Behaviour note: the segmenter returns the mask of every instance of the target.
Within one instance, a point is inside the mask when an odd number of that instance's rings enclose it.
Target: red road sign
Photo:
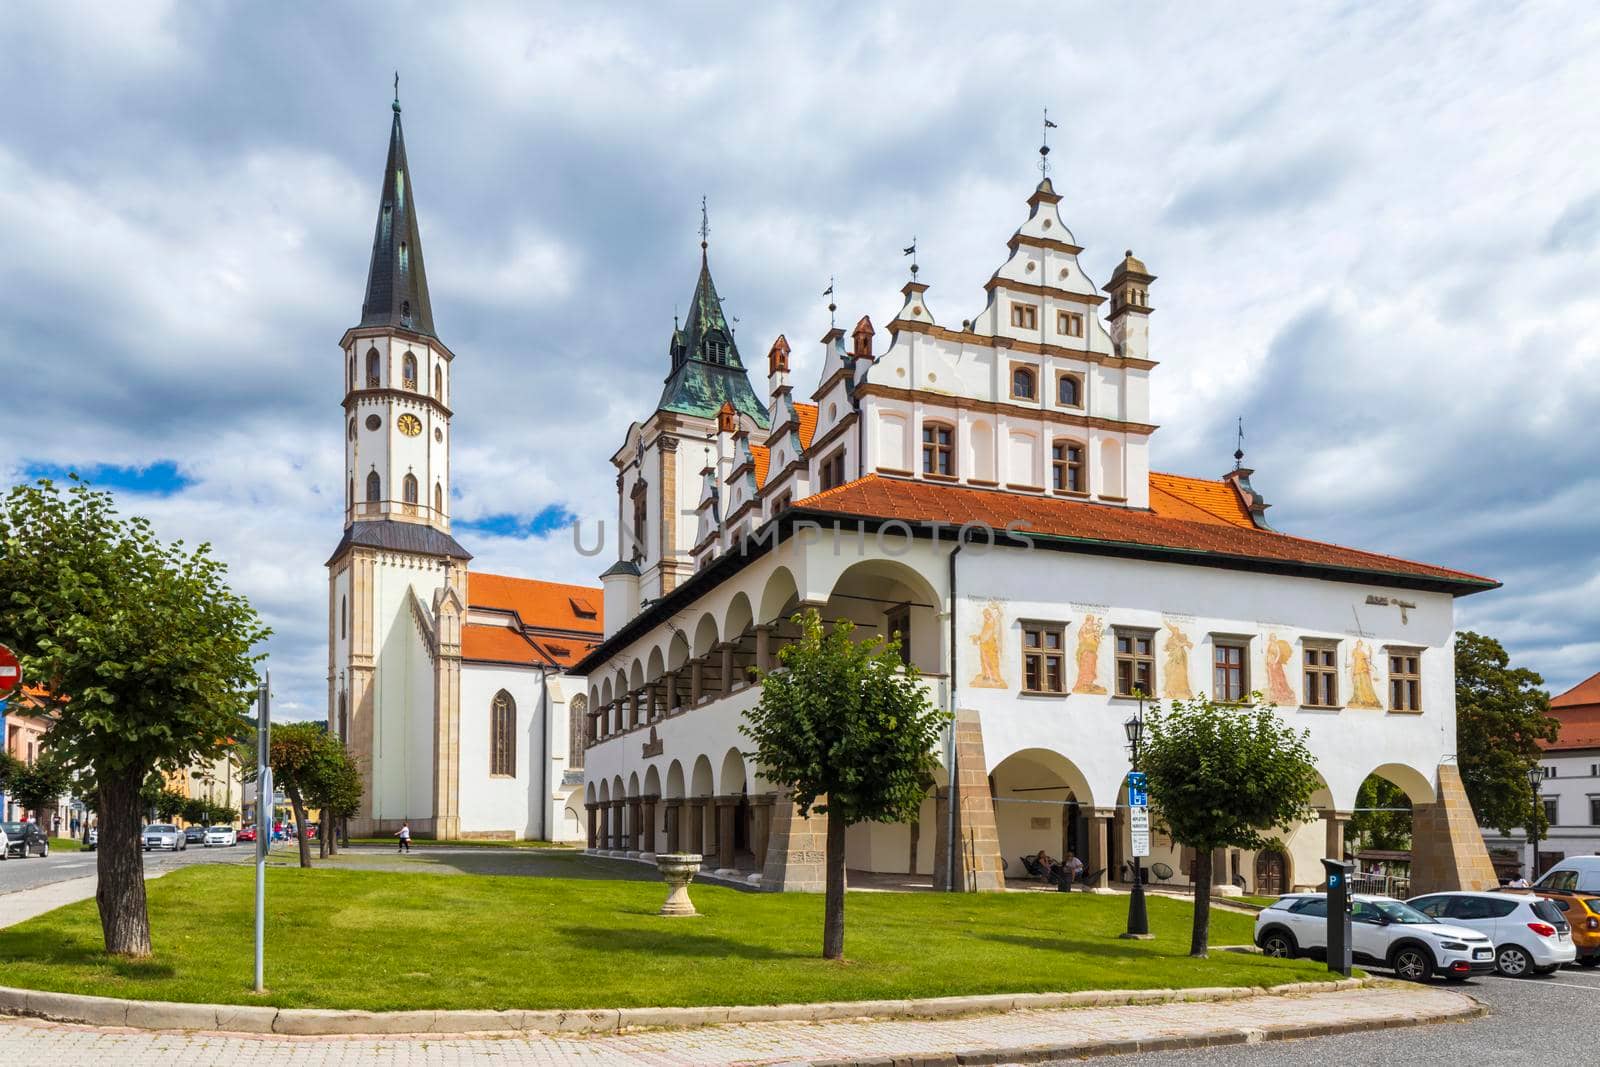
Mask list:
[[[19,686],[21,679],[20,663],[14,653],[4,645],[0,645],[0,698],[7,696]]]

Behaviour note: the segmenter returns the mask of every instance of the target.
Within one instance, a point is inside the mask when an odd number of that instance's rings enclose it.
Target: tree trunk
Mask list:
[[[290,799],[297,830],[296,838],[298,847],[301,868],[312,868],[309,843],[306,836],[307,828],[304,803],[298,786],[291,784],[285,789]]]
[[[98,884],[96,894],[106,953],[141,958],[151,956],[151,941],[142,860],[140,790],[144,777],[142,769],[123,771],[120,776],[102,775],[99,780],[98,801],[100,837],[97,849]]]
[[[328,845],[327,836],[323,829],[319,827],[318,838],[318,859],[325,859],[328,855]]]
[[[338,833],[342,819],[330,816],[324,811],[323,823],[324,824],[320,832],[326,843],[327,855],[332,856],[337,854],[338,848]]]
[[[825,918],[823,956],[827,959],[843,958],[845,919],[846,861],[846,824],[840,816],[829,813],[826,838]]]
[[[1191,877],[1194,883],[1194,907],[1190,957],[1206,958],[1208,954],[1209,924],[1209,913],[1213,867],[1213,852],[1211,848],[1197,848],[1195,856],[1191,863]]]

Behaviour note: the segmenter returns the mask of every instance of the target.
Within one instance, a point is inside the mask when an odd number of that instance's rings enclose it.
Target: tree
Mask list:
[[[240,813],[235,809],[224,805],[208,804],[205,821],[206,825],[219,826],[230,826],[237,822]]]
[[[190,797],[185,800],[180,810],[181,817],[190,825],[209,825],[210,802],[205,797]]]
[[[1356,807],[1346,827],[1345,836],[1361,846],[1387,850],[1407,850],[1411,848],[1413,819],[1411,799],[1399,786],[1378,775],[1369,775],[1358,788]]]
[[[25,813],[31,811],[48,829],[48,820],[59,798],[72,787],[71,771],[54,753],[47,749],[30,765],[0,752],[0,791],[9,793]]]
[[[153,771],[171,772],[217,755],[236,730],[256,685],[254,646],[269,634],[249,604],[225,587],[225,568],[206,544],[194,549],[160,542],[146,519],[120,517],[109,494],[75,480],[65,491],[48,480],[13,488],[0,503],[0,630],[21,658],[25,675],[47,689],[55,714],[47,742],[67,766],[95,781],[100,825],[97,901],[107,952],[136,958],[150,955],[150,935],[139,840],[142,786]]]
[[[327,734],[320,724],[308,722],[295,722],[271,726],[269,756],[274,788],[281,788],[290,799],[298,832],[297,837],[301,867],[308,869],[311,865],[309,841],[306,834],[306,798],[319,773]]]
[[[1538,763],[1543,750],[1537,742],[1557,739],[1560,721],[1549,715],[1550,699],[1540,675],[1530,670],[1510,667],[1508,654],[1498,640],[1469,631],[1459,633],[1455,641],[1457,758],[1465,789],[1479,821],[1509,835],[1514,828],[1526,827],[1536,813],[1541,837],[1547,826],[1542,807],[1536,812],[1527,772]]]
[[[1294,732],[1258,693],[1252,706],[1218,706],[1204,696],[1190,701],[1174,701],[1165,712],[1158,706],[1147,718],[1147,735],[1140,761],[1152,802],[1160,821],[1174,840],[1197,851],[1190,872],[1196,886],[1190,956],[1207,956],[1213,849],[1230,847],[1261,850],[1275,844],[1266,834],[1272,830],[1287,831],[1311,816],[1310,799],[1320,782],[1307,742],[1309,731]]]
[[[189,799],[185,795],[170,788],[164,788],[155,795],[153,807],[158,817],[164,822],[171,822],[177,819],[184,811]]]
[[[324,739],[315,772],[308,783],[308,797],[321,811],[321,824],[319,835],[319,851],[322,856],[337,854],[336,829],[340,821],[357,812],[363,792],[363,785],[359,768],[342,742],[336,737],[323,730]]]
[[[825,631],[816,609],[791,618],[801,631],[799,639],[779,651],[779,668],[764,675],[761,700],[740,728],[757,746],[752,755],[769,781],[787,788],[803,817],[813,809],[827,815],[824,958],[837,959],[843,955],[846,829],[861,821],[908,822],[917,816],[937,765],[934,745],[948,716],[930,705],[915,668],[901,661],[899,634],[887,643],[877,638],[855,641],[852,622],[841,620]]]

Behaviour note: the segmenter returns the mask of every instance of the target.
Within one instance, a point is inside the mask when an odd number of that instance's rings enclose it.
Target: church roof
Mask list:
[[[462,631],[462,656],[465,661],[567,667],[596,646],[603,632],[603,589],[593,587],[504,576],[475,571],[468,574],[467,597],[469,608],[509,613],[513,618],[506,623],[469,622]]]
[[[1302,572],[1318,577],[1370,576],[1403,585],[1438,589],[1458,595],[1497,587],[1499,582],[1473,574],[1213,519],[1207,520],[1045,496],[954,486],[872,474],[797,502],[795,508],[861,518],[923,523],[986,525],[998,534],[1009,526],[1038,540],[1183,562],[1248,569]]]
[[[658,409],[712,419],[726,401],[738,412],[751,418],[762,428],[769,426],[767,410],[752,388],[717,293],[705,254],[685,322],[673,332],[671,344],[671,372],[665,382]]]
[[[424,267],[420,235],[413,197],[413,185],[407,165],[398,100],[393,106],[393,121],[360,327],[392,326],[436,338]]]
[[[1600,748],[1600,673],[1596,673],[1569,690],[1553,698],[1551,702],[1551,714],[1562,724],[1555,742],[1539,741],[1540,747],[1547,751],[1579,750]]]
[[[443,556],[465,560],[471,559],[472,555],[451,536],[430,526],[386,520],[357,521],[347,527],[339,543],[329,559],[330,563],[351,546],[371,547],[431,556]]]

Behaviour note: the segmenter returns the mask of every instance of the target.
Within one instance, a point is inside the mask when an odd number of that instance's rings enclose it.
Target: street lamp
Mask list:
[[[1136,854],[1132,856],[1134,883],[1130,897],[1126,932],[1122,937],[1142,939],[1150,937],[1143,883],[1141,858]],[[1138,691],[1138,714],[1126,720],[1124,724],[1125,735],[1129,744],[1131,771],[1138,772],[1143,726],[1144,694]],[[1133,807],[1130,802],[1130,832],[1132,829],[1132,815]]]
[[[1530,884],[1538,879],[1538,851],[1539,829],[1538,824],[1541,813],[1540,787],[1543,779],[1543,768],[1536,764],[1529,768],[1528,775],[1533,805],[1529,826],[1529,836],[1531,844],[1530,875]]]

